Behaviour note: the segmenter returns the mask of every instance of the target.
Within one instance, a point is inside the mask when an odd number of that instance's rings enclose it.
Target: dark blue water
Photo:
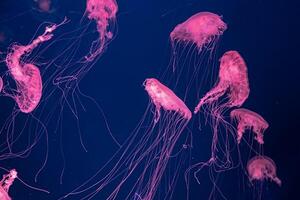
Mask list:
[[[5,159],[0,161],[0,167],[17,168],[20,178],[31,185],[49,190],[50,195],[30,189],[17,180],[11,188],[10,194],[13,199],[57,199],[94,174],[117,149],[104,122],[106,118],[113,134],[119,142],[125,141],[141,118],[148,103],[148,97],[142,86],[143,81],[149,77],[158,77],[165,69],[170,59],[170,47],[169,34],[175,26],[197,12],[208,11],[222,15],[224,20],[228,25],[228,29],[220,39],[215,57],[219,57],[227,50],[238,50],[247,61],[251,93],[244,106],[260,113],[271,124],[265,135],[264,153],[277,162],[278,174],[282,181],[281,189],[269,181],[263,188],[263,199],[297,199],[298,171],[300,162],[298,125],[299,117],[299,68],[298,64],[299,50],[299,17],[296,11],[297,6],[288,1],[264,1],[260,0],[250,1],[226,1],[172,0],[168,1],[158,0],[130,0],[120,1],[117,22],[117,35],[101,58],[86,75],[80,83],[80,89],[99,103],[105,114],[105,119],[95,104],[87,98],[80,97],[71,108],[78,108],[77,120],[67,104],[62,105],[63,111],[56,107],[58,100],[57,96],[43,101],[48,107],[43,111],[53,114],[53,120],[47,124],[48,143],[44,134],[26,158]],[[2,60],[11,42],[27,44],[38,29],[41,34],[43,29],[38,27],[45,21],[59,23],[66,16],[75,22],[79,21],[85,9],[85,0],[52,0],[52,9],[50,13],[41,13],[36,10],[36,5],[33,0],[1,0],[0,5],[0,33],[4,33],[6,37],[0,44]],[[231,172],[226,172],[218,184],[228,199],[254,199],[253,192],[243,172]],[[203,134],[194,126],[190,126],[193,136],[192,162],[209,156],[210,138],[209,129]],[[190,186],[190,199],[207,199],[211,189],[210,178],[204,175],[200,186],[193,180]],[[15,107],[13,99],[1,96],[0,101],[0,120],[1,126]],[[43,67],[43,62],[49,62],[63,46],[52,46],[35,61]],[[185,183],[181,176],[172,199],[184,199],[186,194]],[[33,125],[27,127],[17,145],[24,146],[32,134],[37,132]],[[37,116],[33,112],[33,117],[19,114],[15,121],[15,131],[20,130],[27,119]],[[71,23],[57,30],[57,35],[71,31],[77,26]],[[43,164],[48,147],[48,160],[36,183],[34,177]],[[4,74],[7,70],[5,63],[1,62],[1,73]],[[84,37],[93,40],[97,34],[95,33]],[[88,43],[83,43],[80,50],[86,51]],[[40,67],[45,79],[50,75]],[[194,100],[186,102],[191,108],[195,104]],[[86,153],[80,141],[80,134],[87,151]],[[6,134],[10,131],[3,129],[0,134]],[[58,45],[69,45],[61,41]],[[219,194],[214,199],[222,199]],[[62,93],[56,92],[59,97]],[[96,27],[91,26],[90,30]]]

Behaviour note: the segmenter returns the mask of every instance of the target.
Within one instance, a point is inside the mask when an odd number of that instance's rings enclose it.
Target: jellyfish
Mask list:
[[[114,0],[87,0],[86,5],[86,12],[89,19],[95,21],[97,26],[97,30],[99,34],[99,39],[95,40],[92,45],[90,50],[89,55],[85,56],[86,60],[91,61],[95,59],[98,55],[102,54],[109,41],[113,38],[115,22],[116,22],[116,14],[118,10],[118,6],[116,1]]]
[[[237,131],[237,140],[239,144],[245,131],[248,129],[252,130],[256,135],[255,138],[259,144],[264,144],[263,136],[264,132],[268,127],[269,126],[267,122],[263,119],[263,117],[256,113],[247,109],[242,108],[236,109],[235,109],[231,111],[230,116],[232,119],[236,119],[238,124]]]
[[[277,177],[276,172],[276,166],[273,160],[270,158],[266,156],[256,156],[254,157],[248,161],[247,165],[247,169],[249,177],[249,179],[251,182],[255,180],[256,181],[260,181],[269,180],[273,181],[280,186],[281,184],[281,180]]]
[[[216,159],[214,154],[215,154],[217,142],[218,138],[217,137],[218,127],[220,122],[226,123],[223,118],[223,112],[228,108],[236,107],[240,107],[248,97],[250,92],[248,80],[247,66],[246,66],[245,62],[241,56],[237,51],[228,51],[220,58],[219,80],[215,86],[201,98],[197,106],[195,107],[194,111],[195,115],[200,109],[202,107],[207,104],[209,107],[208,113],[214,118],[212,123],[213,125],[213,137],[212,156],[212,160]],[[223,100],[220,98],[227,94],[227,96]]]
[[[90,198],[94,197],[98,194],[100,199],[141,199],[150,200],[155,198],[162,199],[171,194],[178,176],[178,172],[179,164],[168,165],[170,158],[176,156],[172,154],[175,145],[191,118],[192,113],[180,98],[170,89],[155,78],[149,78],[144,81],[144,87],[150,98],[150,103],[142,120],[131,135],[106,165],[98,171],[95,175],[82,185],[60,199],[68,198],[73,195],[79,195],[88,192],[83,198]],[[163,187],[159,188],[163,176],[167,181],[168,186],[167,191],[163,192]],[[168,169],[175,166],[176,168],[175,173],[168,177],[164,172]],[[108,197],[100,196],[106,194],[110,195]]]
[[[175,27],[170,34],[171,51],[172,51],[170,62],[169,66],[164,74],[169,79],[171,79],[170,83],[175,83],[174,87],[185,88],[185,93],[184,100],[189,96],[199,96],[199,90],[193,90],[193,88],[203,88],[209,83],[202,84],[208,79],[212,79],[208,76],[214,77],[214,61],[216,46],[219,39],[227,28],[226,24],[219,15],[209,12],[199,12]]]
[[[221,58],[220,60],[219,79],[215,87],[212,88],[209,92],[205,94],[205,96],[201,98],[197,106],[195,107],[194,112],[195,114],[199,111],[202,106],[206,104],[210,105],[214,107],[218,100],[227,93],[227,98],[226,102],[218,106],[230,108],[235,107],[240,107],[245,101],[248,98],[250,90],[249,87],[247,67],[245,61],[237,51],[227,51]]]
[[[63,12],[61,8],[60,10],[60,3],[62,3],[58,0],[26,0],[29,7],[31,8],[30,13],[32,16],[34,18],[39,21],[44,22],[46,21],[54,23],[61,20],[63,17]]]
[[[43,34],[39,36],[35,39],[29,44],[24,46],[15,44],[12,46],[10,51],[6,57],[6,63],[10,73],[13,79],[15,80],[17,88],[17,94],[13,98],[15,99],[18,106],[21,112],[26,113],[30,113],[36,108],[40,101],[42,94],[42,80],[39,68],[33,64],[24,62],[22,58],[29,54],[40,44],[50,40],[53,36],[52,32],[59,26],[66,22],[65,21],[58,25],[55,24],[51,26],[47,26]]]
[[[216,41],[219,36],[223,34],[223,32],[227,29],[227,25],[222,21],[221,17],[213,13],[209,12],[199,12],[188,19],[184,22],[176,26],[170,35],[172,46],[175,46],[176,42],[191,43],[196,45],[199,52],[207,45]]]
[[[0,199],[3,200],[11,200],[11,198],[8,194],[10,188],[14,181],[17,177],[17,171],[15,169],[11,169],[13,170],[10,170],[8,174],[3,175],[3,177],[1,181],[0,182]]]

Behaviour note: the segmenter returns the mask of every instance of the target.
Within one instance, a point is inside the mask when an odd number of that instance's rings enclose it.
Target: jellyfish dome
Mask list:
[[[150,97],[156,108],[156,122],[159,118],[160,114],[160,110],[161,106],[164,110],[169,111],[174,111],[182,115],[182,117],[188,120],[190,119],[192,115],[190,111],[181,99],[176,96],[173,91],[168,88],[158,81],[157,79],[153,78],[148,78],[150,79],[146,79],[144,83],[145,89],[148,93]]]
[[[208,44],[212,42],[220,36],[227,29],[227,25],[222,21],[221,17],[213,13],[209,12],[199,12],[188,19],[184,22],[176,26],[172,32],[171,31],[170,38],[173,45],[177,41],[186,42],[196,44],[200,51],[204,46],[204,45]]]
[[[270,158],[266,156],[256,156],[254,157],[248,161],[247,165],[247,169],[250,181],[256,180],[258,181],[269,180],[273,181],[279,185],[280,187],[281,183],[281,180],[277,177],[276,172],[276,166],[273,160]]]
[[[237,132],[237,140],[239,144],[244,133],[247,129],[251,129],[256,135],[255,139],[256,139],[259,144],[263,144],[264,143],[263,136],[264,131],[269,127],[269,124],[265,121],[263,117],[256,113],[247,109],[241,108],[239,108],[231,111],[230,116],[232,119],[236,119],[238,123]]]

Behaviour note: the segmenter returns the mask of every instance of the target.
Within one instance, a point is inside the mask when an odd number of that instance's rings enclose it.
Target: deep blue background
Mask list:
[[[299,6],[287,1],[247,0],[240,1],[194,0],[142,0],[119,0],[118,25],[118,31],[116,39],[111,43],[107,51],[99,61],[86,76],[80,84],[81,90],[92,97],[101,104],[114,135],[120,141],[124,141],[140,119],[148,102],[148,98],[142,87],[142,83],[146,77],[157,77],[165,68],[170,58],[169,34],[175,25],[183,21],[195,13],[202,11],[211,11],[223,16],[224,21],[228,24],[228,29],[220,40],[217,58],[226,50],[234,49],[239,51],[245,59],[248,65],[251,92],[245,106],[259,112],[269,122],[270,127],[266,133],[265,142],[265,154],[269,156],[277,163],[278,174],[283,183],[280,189],[273,185],[266,185],[267,199],[297,199],[297,185],[300,177],[298,172],[300,163],[299,142],[299,71]],[[32,185],[47,188],[51,191],[51,196],[31,190],[16,180],[10,192],[13,199],[55,199],[76,186],[96,171],[101,165],[117,148],[113,143],[104,125],[103,118],[95,109],[95,105],[88,100],[82,99],[89,112],[82,112],[79,117],[84,142],[88,150],[88,154],[84,152],[80,145],[76,121],[66,106],[65,112],[63,133],[48,132],[49,138],[49,161],[36,184],[33,179],[35,174],[42,164],[45,153],[45,142],[44,138],[33,150],[31,156],[25,159],[5,160],[0,160],[0,167],[15,168],[20,172],[19,176]],[[85,9],[85,0],[67,0],[63,1],[53,0],[53,12],[49,14],[43,14],[36,12],[34,2],[29,0],[1,0],[0,5],[0,31],[4,31],[8,38],[5,42],[1,42],[1,52],[6,52],[8,45],[12,42],[27,43],[43,21],[59,22],[65,16],[78,21]],[[14,101],[6,97],[0,97],[0,105],[1,125],[13,109]],[[228,199],[238,199],[236,183],[231,185],[233,177],[222,181],[220,185],[226,187]],[[199,185],[193,184],[192,189],[192,199],[206,199],[205,192],[210,187],[198,189]],[[63,163],[59,148],[60,144],[64,146],[66,169],[63,184],[59,184],[61,171]],[[175,193],[175,199],[182,199],[186,188],[180,186]],[[203,140],[207,135],[199,136],[198,130],[194,130],[195,139]],[[198,147],[194,149],[206,152],[209,146]],[[21,116],[16,123],[16,127],[27,116]],[[1,70],[3,74],[6,69],[5,64],[1,62]],[[51,56],[43,55],[44,60],[51,59]],[[64,32],[63,28],[57,32]]]

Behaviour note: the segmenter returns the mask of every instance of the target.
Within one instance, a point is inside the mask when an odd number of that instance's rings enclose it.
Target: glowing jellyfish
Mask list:
[[[237,131],[237,140],[239,144],[245,131],[248,129],[252,130],[256,135],[255,139],[256,139],[259,144],[263,144],[264,143],[263,136],[264,132],[269,126],[267,122],[263,119],[263,117],[256,113],[247,109],[241,108],[239,108],[231,111],[230,115],[232,119],[236,119],[238,124]]]
[[[182,114],[182,116],[188,120],[191,118],[191,114],[190,110],[189,110],[181,99],[177,98],[173,91],[172,91],[168,88],[159,82],[157,79],[151,78],[152,79],[147,79],[144,83],[145,88],[151,98],[151,99],[154,104],[156,109],[156,113],[155,122],[159,121],[160,115],[160,109],[162,108],[167,111],[175,111],[181,114]]]
[[[171,42],[174,47],[176,42],[192,43],[197,45],[198,50],[200,51],[207,45],[216,41],[219,36],[223,34],[223,32],[227,29],[227,25],[222,21],[221,17],[213,13],[209,12],[199,12],[188,19],[184,22],[176,26],[170,35]]]
[[[227,99],[225,103],[220,107],[229,107],[227,108],[236,107],[240,107],[245,101],[248,98],[250,90],[249,87],[247,67],[245,61],[237,51],[227,51],[221,58],[220,60],[219,79],[215,87],[210,90],[203,98],[201,98],[198,104],[195,108],[194,113],[197,113],[203,105],[208,104],[215,107],[215,104],[221,97],[227,93]]]
[[[65,21],[58,25],[55,24],[51,26],[47,26],[43,34],[39,36],[35,39],[29,44],[25,46],[19,45],[12,45],[11,49],[6,58],[6,63],[10,73],[12,77],[15,81],[17,86],[17,94],[13,97],[16,101],[17,104],[21,112],[26,113],[30,113],[36,108],[40,101],[42,94],[42,81],[39,68],[33,64],[24,62],[21,58],[31,53],[38,45],[51,39],[53,35],[52,32],[59,26],[65,22]]]
[[[14,181],[17,177],[17,171],[14,169],[13,169],[7,174],[3,175],[3,177],[1,181],[0,182],[0,199],[3,200],[11,200],[10,196],[8,194],[10,188]]]
[[[168,165],[170,158],[175,158],[177,154],[172,156],[172,152],[177,141],[186,126],[191,118],[192,114],[183,101],[176,96],[174,92],[157,80],[153,78],[145,79],[144,85],[145,89],[149,95],[151,101],[145,114],[141,121],[133,133],[126,141],[108,163],[90,179],[70,193],[62,198],[66,198],[72,195],[77,195],[87,193],[83,198],[91,198],[99,195],[99,199],[141,199],[150,200],[155,198],[162,199],[171,194],[178,176],[177,172],[180,165],[176,164]],[[176,168],[175,172],[169,178],[164,172],[168,169],[175,166]],[[163,192],[163,187],[159,188],[163,176],[165,181],[167,179],[168,188]],[[154,106],[154,116],[147,116],[153,112],[148,111]],[[96,180],[99,175],[99,180]],[[109,195],[107,198],[105,194]]]
[[[109,41],[113,38],[113,34],[116,18],[116,14],[118,10],[118,6],[116,1],[114,0],[87,0],[86,5],[86,12],[90,20],[95,20],[97,26],[97,30],[99,34],[99,39],[98,39],[94,41],[90,50],[90,55],[86,56],[86,59],[89,61],[94,60],[98,55],[102,54],[105,49],[105,48]]]
[[[276,166],[273,160],[270,158],[266,156],[256,156],[254,157],[248,161],[247,165],[247,169],[250,181],[255,181],[253,180],[260,181],[269,180],[273,181],[279,185],[280,187],[281,183],[281,180],[277,177],[276,172]]]

